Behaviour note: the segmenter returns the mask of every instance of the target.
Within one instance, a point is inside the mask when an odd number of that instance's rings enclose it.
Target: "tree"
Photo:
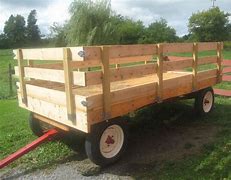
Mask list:
[[[117,28],[116,28],[118,32],[119,42],[121,44],[137,44],[142,36],[144,32],[144,26],[142,22],[140,21],[138,21],[136,22],[130,19],[124,18],[123,17],[121,21],[117,26]]]
[[[15,16],[11,15],[8,20],[8,21],[5,22],[4,31],[5,35],[9,42],[11,44],[15,47],[17,47],[21,46],[25,43],[26,35],[25,21],[23,16],[19,15]]]
[[[169,42],[173,42],[177,40],[176,32],[175,29],[169,26],[168,25],[166,20],[165,19],[161,19],[161,20],[151,23],[146,29],[143,38],[139,41],[142,43],[152,43]]]
[[[5,34],[0,34],[0,49],[5,49],[10,48],[10,45],[8,40]]]
[[[51,35],[55,46],[58,47],[65,47],[67,45],[66,38],[65,29],[65,25],[62,26],[57,23],[53,23],[53,26],[51,26]]]
[[[189,31],[192,35],[195,40],[200,41],[221,41],[226,40],[229,34],[228,30],[229,20],[229,14],[222,11],[217,7],[215,7],[205,11],[203,11],[195,13],[189,18],[189,23],[188,25]]]
[[[111,9],[111,4],[109,0],[100,0],[96,1],[88,0],[75,0],[70,7],[70,12],[71,16],[70,20],[67,25],[67,40],[68,44],[73,45],[90,45],[105,44],[109,44],[113,41],[116,30],[113,28],[111,20],[113,13]]]
[[[34,43],[39,41],[41,36],[40,31],[38,25],[36,25],[37,21],[36,16],[37,12],[36,14],[36,10],[32,10],[28,16],[27,21],[27,39],[29,42],[33,42]]]

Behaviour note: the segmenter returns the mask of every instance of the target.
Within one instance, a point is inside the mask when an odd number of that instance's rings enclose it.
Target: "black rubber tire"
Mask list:
[[[105,122],[98,124],[92,126],[91,133],[88,134],[85,141],[85,150],[88,157],[92,162],[102,167],[106,166],[107,165],[112,164],[118,160],[120,159],[120,158],[123,154],[127,146],[128,137],[127,124],[125,120],[121,119],[115,119],[108,122]],[[124,135],[124,141],[122,146],[120,150],[114,157],[110,158],[106,158],[101,154],[100,149],[100,140],[103,133],[109,126],[113,126],[111,125],[116,125],[120,126],[123,131]]]
[[[198,92],[195,98],[194,108],[196,112],[196,114],[201,116],[209,114],[213,109],[214,107],[214,92],[212,88],[213,87],[208,87],[208,88],[201,90]],[[211,92],[212,94],[212,105],[209,111],[207,112],[206,113],[203,107],[204,99],[204,98],[207,92]]]
[[[44,134],[44,130],[46,130],[41,126],[40,121],[41,120],[39,120],[34,117],[32,111],[29,116],[29,124],[30,128],[34,135],[38,136],[39,137],[43,135]]]

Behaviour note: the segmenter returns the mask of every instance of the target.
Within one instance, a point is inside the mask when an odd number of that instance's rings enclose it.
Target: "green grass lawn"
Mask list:
[[[132,175],[138,179],[151,179],[155,176],[155,179],[221,179],[227,177],[231,178],[231,154],[230,156],[231,148],[231,98],[216,97],[216,107],[214,112],[205,118],[199,118],[198,123],[206,123],[215,125],[221,127],[221,130],[212,144],[206,145],[204,147],[200,154],[190,156],[178,161],[168,161],[164,163],[163,167],[156,169],[151,167],[139,173],[134,172]],[[8,63],[16,64],[12,58],[12,54],[10,50],[0,50],[0,159],[13,152],[36,138],[31,132],[28,125],[28,118],[29,112],[23,109],[18,107],[17,100],[13,97],[9,97],[9,89],[7,73]],[[11,165],[10,167],[21,165],[29,169],[45,167],[50,164],[54,164],[73,155],[73,152],[63,143],[58,141],[54,141],[41,146],[36,150],[28,154]],[[177,107],[181,111],[182,104],[188,105],[192,105],[192,101],[185,101],[168,105],[168,111]],[[148,120],[152,110],[150,108],[143,111],[142,117],[136,116],[133,120],[139,122],[144,118]],[[158,111],[155,115],[160,119],[171,121],[172,113],[158,114]],[[223,83],[216,86],[222,88],[231,89],[231,83]],[[224,51],[224,59],[231,59],[231,52]],[[188,115],[184,115],[178,120],[189,119]],[[152,128],[154,122],[149,120],[150,125],[146,125]],[[203,55],[208,55],[207,53]]]

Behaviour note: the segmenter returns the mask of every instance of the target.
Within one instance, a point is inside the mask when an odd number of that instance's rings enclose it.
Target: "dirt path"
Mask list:
[[[93,164],[86,158],[79,160],[73,160],[73,161],[58,165],[49,169],[44,169],[31,172],[27,172],[21,171],[17,168],[0,174],[1,179],[133,179],[138,175],[144,173],[150,169],[159,168],[167,161],[172,160],[179,160],[191,155],[199,153],[204,144],[212,142],[219,129],[219,128],[208,124],[198,123],[192,123],[192,122],[184,125],[164,126],[157,131],[147,130],[141,133],[131,133],[129,140],[128,148],[122,160],[111,166],[104,169],[101,169],[97,166]]]

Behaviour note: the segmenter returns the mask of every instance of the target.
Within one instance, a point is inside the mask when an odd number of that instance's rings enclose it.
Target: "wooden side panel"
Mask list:
[[[167,44],[163,44],[163,53],[179,53],[188,52],[192,52],[193,48],[193,43],[165,43]]]
[[[63,56],[64,56],[63,52],[63,48],[44,48],[40,49],[24,49],[22,50],[24,59],[37,60],[57,60],[55,61],[63,60]],[[69,47],[69,48],[71,52],[73,62],[74,61],[78,61],[95,60],[100,60],[100,47]],[[16,50],[14,50],[15,58],[16,60],[18,57],[16,53]]]
[[[198,65],[202,65],[207,64],[217,63],[217,57],[215,56],[210,56],[208,57],[204,57],[198,58]]]
[[[111,82],[119,81],[124,80],[141,77],[144,76],[151,74],[155,74],[157,71],[157,64],[155,63],[156,64],[151,64],[135,66],[127,67],[123,67],[116,69],[111,69],[110,75],[111,79]],[[86,72],[86,82],[87,86],[91,85],[100,84],[102,83],[102,72],[98,71],[99,72]]]
[[[64,80],[64,72],[63,70],[47,69],[41,68],[37,68],[25,67],[25,77],[27,77],[29,78],[43,80],[57,82],[62,83],[66,82]],[[82,86],[86,86],[86,82],[85,78],[86,74],[85,72],[79,72],[75,71],[73,72],[74,80],[74,85]],[[17,76],[19,75],[18,68],[16,65],[15,70],[15,75]]]
[[[78,123],[76,125],[72,124],[72,122],[68,120],[67,111],[66,107],[60,106],[59,105],[48,102],[41,100],[28,96],[28,107],[25,107],[19,99],[19,105],[24,108],[28,109],[30,111],[34,112],[50,119],[52,119],[60,123],[79,130],[88,133],[89,131],[89,129],[87,121],[87,114],[86,112],[78,111],[76,113],[76,121],[78,121]],[[21,98],[21,95],[22,94],[18,93],[18,97]]]
[[[155,44],[151,44],[147,45],[126,45],[112,46],[110,47],[110,51],[109,58],[111,59],[124,58],[136,56],[140,57],[150,55],[157,55],[157,45]]]
[[[88,132],[87,116],[86,114],[87,110],[85,106],[81,103],[86,101],[86,98],[82,96],[76,95],[74,96],[75,100],[76,112],[76,119],[77,123],[76,125],[72,124],[72,122],[68,120],[66,105],[66,97],[65,92],[46,88],[27,84],[26,86],[28,94],[27,97],[29,98],[28,109],[23,103],[22,105],[20,88],[18,89],[19,103],[21,107],[26,108],[31,111],[35,112],[43,116],[47,117],[65,125],[78,129],[85,132]],[[19,85],[18,82],[17,85]]]
[[[200,81],[211,78],[217,77],[217,69],[211,69],[213,70],[209,70],[198,72],[198,81]]]
[[[204,51],[216,50],[217,46],[217,43],[215,42],[201,42],[203,43],[198,43],[198,50],[199,52]]]
[[[184,59],[186,60],[172,61],[163,62],[163,70],[165,71],[169,71],[180,70],[188,67],[192,67],[193,61],[193,59]]]

